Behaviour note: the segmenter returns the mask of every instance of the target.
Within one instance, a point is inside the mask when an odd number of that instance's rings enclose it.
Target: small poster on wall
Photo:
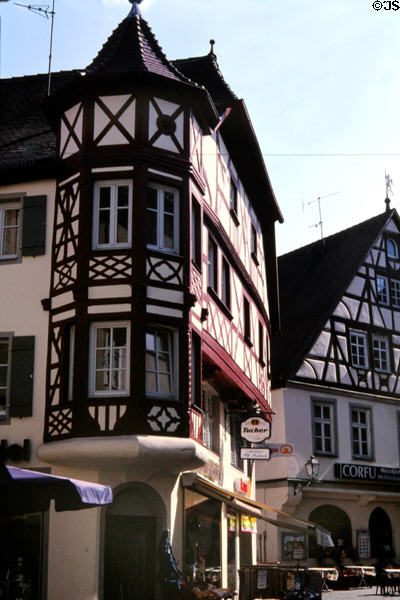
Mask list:
[[[304,535],[300,535],[291,533],[282,533],[282,560],[288,560],[292,559],[297,560],[304,560],[306,557],[306,538]]]
[[[368,529],[358,529],[357,532],[357,552],[359,558],[371,558],[370,537],[370,533]]]
[[[259,590],[268,588],[267,587],[267,570],[263,569],[259,569],[257,572],[257,589]]]

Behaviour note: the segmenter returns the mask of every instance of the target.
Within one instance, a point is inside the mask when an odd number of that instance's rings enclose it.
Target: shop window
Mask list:
[[[312,403],[313,427],[313,434],[314,450],[316,453],[327,454],[335,454],[335,429],[334,410],[335,408],[333,403],[314,400]]]
[[[284,532],[282,535],[282,560],[304,560],[307,558],[306,547],[306,536],[301,534],[288,532]]]
[[[372,458],[372,446],[371,423],[371,413],[369,408],[361,408],[353,406],[351,409],[351,422],[352,442],[353,458]]]
[[[132,184],[128,181],[117,181],[113,182],[96,182],[94,188],[94,215],[93,238],[93,249],[126,248],[131,246],[131,222],[132,200]]]
[[[187,581],[191,583],[206,584],[217,587],[221,587],[221,503],[215,500],[206,497],[186,488],[184,494],[185,518],[185,539],[184,558],[185,562],[184,571]]]
[[[177,347],[177,332],[167,329],[155,329],[151,328],[146,331],[146,395],[168,398],[177,398],[177,358],[178,354]]]
[[[220,404],[218,396],[213,396],[209,393],[205,391],[203,401],[203,442],[205,446],[219,454],[219,445],[220,439],[219,435],[220,423]]]
[[[179,252],[179,192],[175,189],[155,184],[151,184],[148,189],[147,200],[147,234],[146,239],[148,247],[163,251],[177,253]]]
[[[92,325],[91,330],[90,377],[90,392],[91,396],[125,395],[129,394],[129,325],[126,323],[116,323],[97,323]]]

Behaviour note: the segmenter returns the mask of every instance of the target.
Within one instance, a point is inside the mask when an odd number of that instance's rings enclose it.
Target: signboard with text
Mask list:
[[[271,433],[271,423],[263,418],[256,416],[254,416],[247,419],[241,423],[241,434],[242,438],[252,443],[259,443],[264,441],[270,437]]]
[[[250,460],[269,460],[270,456],[270,448],[240,448],[240,458]]]
[[[371,465],[364,465],[345,463],[336,463],[334,469],[335,477],[342,479],[348,479],[370,481],[385,483],[398,484],[400,483],[400,468],[396,468]]]

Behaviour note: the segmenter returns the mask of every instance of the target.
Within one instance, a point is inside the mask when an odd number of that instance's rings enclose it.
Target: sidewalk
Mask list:
[[[373,586],[370,588],[359,588],[347,590],[331,591],[324,591],[322,594],[322,600],[359,600],[357,599],[366,600],[381,600],[386,597],[375,593],[377,587]]]

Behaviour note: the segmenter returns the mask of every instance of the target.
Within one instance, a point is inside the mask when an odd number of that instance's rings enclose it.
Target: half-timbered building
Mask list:
[[[290,561],[296,560],[321,563],[345,562],[361,565],[400,556],[398,506],[399,491],[400,359],[400,222],[397,212],[388,208],[386,212],[341,232],[280,257],[279,266],[282,333],[276,337],[272,347],[273,408],[276,413],[272,438],[276,445],[270,461],[258,469],[258,498],[302,518],[313,520],[330,531],[336,548],[327,551],[318,547],[305,531],[289,530],[277,532],[268,527],[261,542],[262,559]],[[312,456],[320,471],[312,479],[307,474],[307,464]]]
[[[51,96],[47,99],[47,77],[40,75],[0,81],[2,101],[0,163],[0,298],[0,432],[7,461],[113,486],[114,504],[103,510],[37,517],[38,543],[25,558],[38,555],[29,575],[35,579],[35,598],[157,598],[163,588],[157,550],[166,529],[179,567],[191,580],[238,588],[238,567],[255,559],[255,536],[250,532],[257,509],[245,501],[255,493],[251,467],[239,458],[239,415],[252,406],[270,414],[269,339],[279,323],[274,226],[281,216],[244,102],[236,97],[222,76],[212,45],[208,55],[169,62],[136,4],[86,69],[51,75]],[[17,542],[8,559],[24,552],[18,543],[19,524],[7,523]],[[7,444],[20,446],[20,454],[7,452]],[[5,571],[7,556],[0,567]]]

